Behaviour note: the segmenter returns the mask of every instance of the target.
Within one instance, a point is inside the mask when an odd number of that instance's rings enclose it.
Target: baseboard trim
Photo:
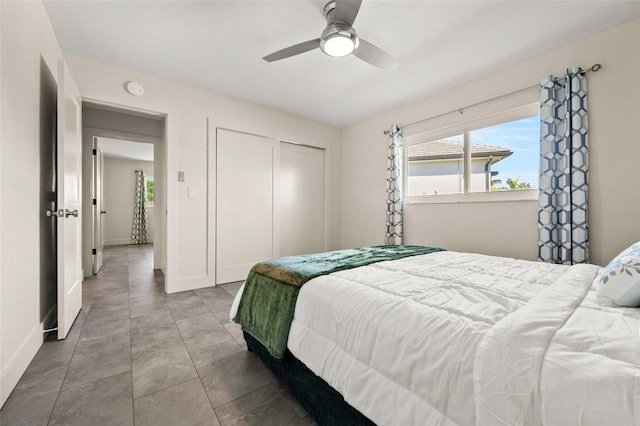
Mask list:
[[[43,323],[39,323],[32,330],[6,365],[2,369],[0,373],[0,408],[4,404],[22,376],[40,348],[43,343]]]

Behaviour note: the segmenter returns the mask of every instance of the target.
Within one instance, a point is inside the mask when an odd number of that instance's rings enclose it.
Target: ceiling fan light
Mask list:
[[[330,56],[337,57],[342,57],[351,54],[357,47],[358,41],[357,37],[340,33],[336,33],[328,36],[322,40],[321,47],[323,52]]]

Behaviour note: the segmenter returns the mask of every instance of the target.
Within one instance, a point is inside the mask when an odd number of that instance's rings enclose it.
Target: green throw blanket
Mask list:
[[[316,254],[286,257],[256,264],[249,273],[240,302],[235,321],[242,325],[243,329],[264,345],[274,357],[281,359],[285,351],[298,293],[302,285],[313,278],[334,272],[371,264],[376,262],[400,259],[405,257],[430,253],[444,250],[439,248],[401,245],[397,246],[378,246],[357,248]]]

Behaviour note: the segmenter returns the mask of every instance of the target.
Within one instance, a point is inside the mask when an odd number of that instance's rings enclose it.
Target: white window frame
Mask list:
[[[408,181],[408,159],[407,150],[409,146],[461,134],[465,134],[464,159],[464,168],[463,172],[464,182],[464,192],[452,194],[434,194],[402,197],[404,204],[416,204],[420,203],[427,204],[454,203],[483,202],[497,202],[530,201],[538,199],[538,189],[503,191],[469,192],[471,156],[468,133],[475,130],[529,117],[540,113],[539,101],[507,110],[460,122],[443,127],[426,131],[403,138],[404,153],[403,158],[403,193],[407,195]]]

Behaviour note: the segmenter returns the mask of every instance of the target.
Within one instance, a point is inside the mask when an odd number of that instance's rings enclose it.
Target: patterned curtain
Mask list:
[[[589,262],[589,241],[587,208],[588,178],[588,131],[587,108],[587,83],[585,75],[580,68],[568,68],[566,76],[559,78],[548,76],[541,81],[541,139],[538,228],[539,232],[538,254],[539,260],[551,263],[564,264],[572,264]]]
[[[399,126],[395,125],[391,127],[387,166],[387,185],[386,230],[385,245],[400,245],[403,241],[403,234],[402,211],[403,207],[402,192],[402,167],[403,163],[402,158],[402,131]]]
[[[132,244],[142,244],[147,243],[148,237],[147,222],[146,201],[145,176],[144,172],[140,170],[136,170],[135,173],[136,178],[135,187],[135,192],[133,220],[131,239]]]

